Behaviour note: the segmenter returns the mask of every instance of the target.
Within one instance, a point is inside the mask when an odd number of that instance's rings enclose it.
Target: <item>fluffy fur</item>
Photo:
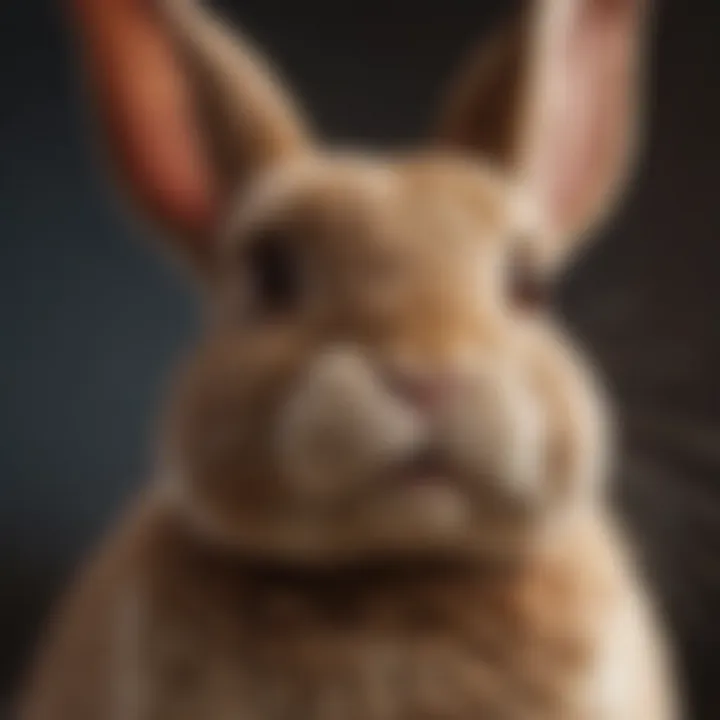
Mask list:
[[[214,18],[186,0],[163,3],[161,12],[117,0],[117,14],[155,47],[155,61],[176,72],[172,108],[195,107],[176,127],[194,126],[171,160],[148,140],[146,119],[133,123],[131,98],[115,73],[103,78],[121,118],[107,124],[113,146],[124,140],[118,167],[140,205],[164,225],[174,247],[196,272],[207,299],[208,325],[199,347],[179,369],[163,418],[157,478],[97,555],[64,602],[23,698],[21,718],[32,720],[231,718],[378,718],[669,720],[677,713],[663,640],[626,547],[607,510],[603,484],[611,443],[606,406],[591,369],[537,301],[534,284],[548,282],[617,184],[626,164],[642,17],[640,2],[541,2],[481,76],[450,99],[437,146],[411,156],[373,156],[318,149],[268,67]],[[216,208],[206,225],[187,213],[190,187],[193,208]],[[506,118],[501,138],[496,120],[473,121],[483,106]],[[88,29],[98,24],[97,8],[79,3]],[[109,69],[113,45],[90,45]],[[573,117],[572,140],[565,149],[556,140]],[[177,168],[197,170],[179,193]],[[201,182],[210,167],[214,184]]]

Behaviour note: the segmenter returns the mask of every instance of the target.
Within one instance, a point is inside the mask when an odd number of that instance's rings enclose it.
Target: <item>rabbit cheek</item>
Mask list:
[[[604,487],[603,478],[607,477],[613,441],[611,425],[612,414],[597,380],[593,373],[572,357],[556,358],[544,372],[545,395],[552,426],[549,434],[546,457],[546,472],[548,479],[549,491],[558,503],[572,503],[576,501],[593,500]]]
[[[190,407],[181,426],[180,433],[176,438],[176,455],[193,501],[207,503],[225,513],[231,510],[240,512],[261,508],[271,503],[274,485],[267,457],[265,434],[268,423],[260,408],[251,415],[241,402],[242,398],[234,402],[229,392],[223,403],[204,403],[201,407]]]
[[[472,493],[481,507],[487,501],[494,512],[498,507],[519,508],[535,507],[539,502],[542,491],[546,423],[542,406],[537,397],[510,371],[497,368],[489,371],[479,370],[458,386],[458,390],[444,405],[437,419],[437,442],[452,465],[467,482]]]
[[[380,384],[370,364],[362,354],[351,349],[336,348],[329,351],[317,360],[296,386],[281,414],[277,436],[279,448],[280,474],[290,493],[300,500],[313,504],[333,503],[349,496],[383,471],[394,458],[407,454],[422,441],[425,431],[422,419],[410,409],[395,401]]]
[[[191,358],[180,374],[167,413],[163,454],[171,458],[171,464],[194,502],[209,504],[222,513],[249,514],[268,511],[277,505],[279,493],[273,439],[278,409],[294,379],[308,360],[299,339],[278,333],[252,339],[219,337]]]

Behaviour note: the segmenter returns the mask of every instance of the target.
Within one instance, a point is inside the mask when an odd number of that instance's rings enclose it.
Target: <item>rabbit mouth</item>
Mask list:
[[[392,468],[389,480],[385,478],[384,483],[392,487],[422,488],[443,487],[460,489],[462,483],[458,474],[446,457],[436,447],[426,446],[415,451],[408,457],[403,459]]]
[[[423,496],[433,497],[450,496],[470,502],[473,493],[468,480],[451,461],[449,457],[435,446],[424,445],[411,451],[406,455],[390,463],[362,486],[347,500],[350,504],[363,500],[375,501],[390,498],[407,498]]]

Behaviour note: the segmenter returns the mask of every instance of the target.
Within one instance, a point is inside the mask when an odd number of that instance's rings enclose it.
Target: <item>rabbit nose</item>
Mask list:
[[[432,412],[437,409],[448,395],[455,384],[454,380],[450,374],[437,371],[424,371],[393,368],[386,368],[384,374],[384,381],[391,394],[424,412]]]

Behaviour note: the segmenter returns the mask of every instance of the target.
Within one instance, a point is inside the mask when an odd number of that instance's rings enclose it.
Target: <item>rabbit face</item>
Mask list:
[[[113,42],[88,42],[103,118],[119,174],[141,209],[164,228],[169,244],[197,274],[207,292],[209,321],[204,341],[180,373],[169,404],[163,446],[168,484],[189,519],[208,533],[256,555],[325,560],[405,553],[496,553],[523,549],[542,531],[555,526],[562,510],[585,507],[595,493],[606,453],[604,411],[592,375],[545,313],[545,286],[621,188],[634,146],[645,1],[535,0],[512,27],[480,51],[452,85],[427,148],[410,157],[341,154],[324,148],[270,64],[241,36],[195,0],[167,0],[112,13],[87,2],[78,10],[111,29],[124,24],[142,73]]]
[[[534,228],[511,184],[491,171],[444,156],[386,161],[330,156],[271,171],[233,212],[221,239],[222,255],[211,291],[210,324],[205,342],[189,363],[175,393],[168,440],[187,509],[223,536],[258,551],[324,559],[407,552],[476,552],[516,550],[558,509],[578,500],[594,487],[603,452],[600,405],[581,365],[550,321],[542,302],[543,269],[530,253]]]

